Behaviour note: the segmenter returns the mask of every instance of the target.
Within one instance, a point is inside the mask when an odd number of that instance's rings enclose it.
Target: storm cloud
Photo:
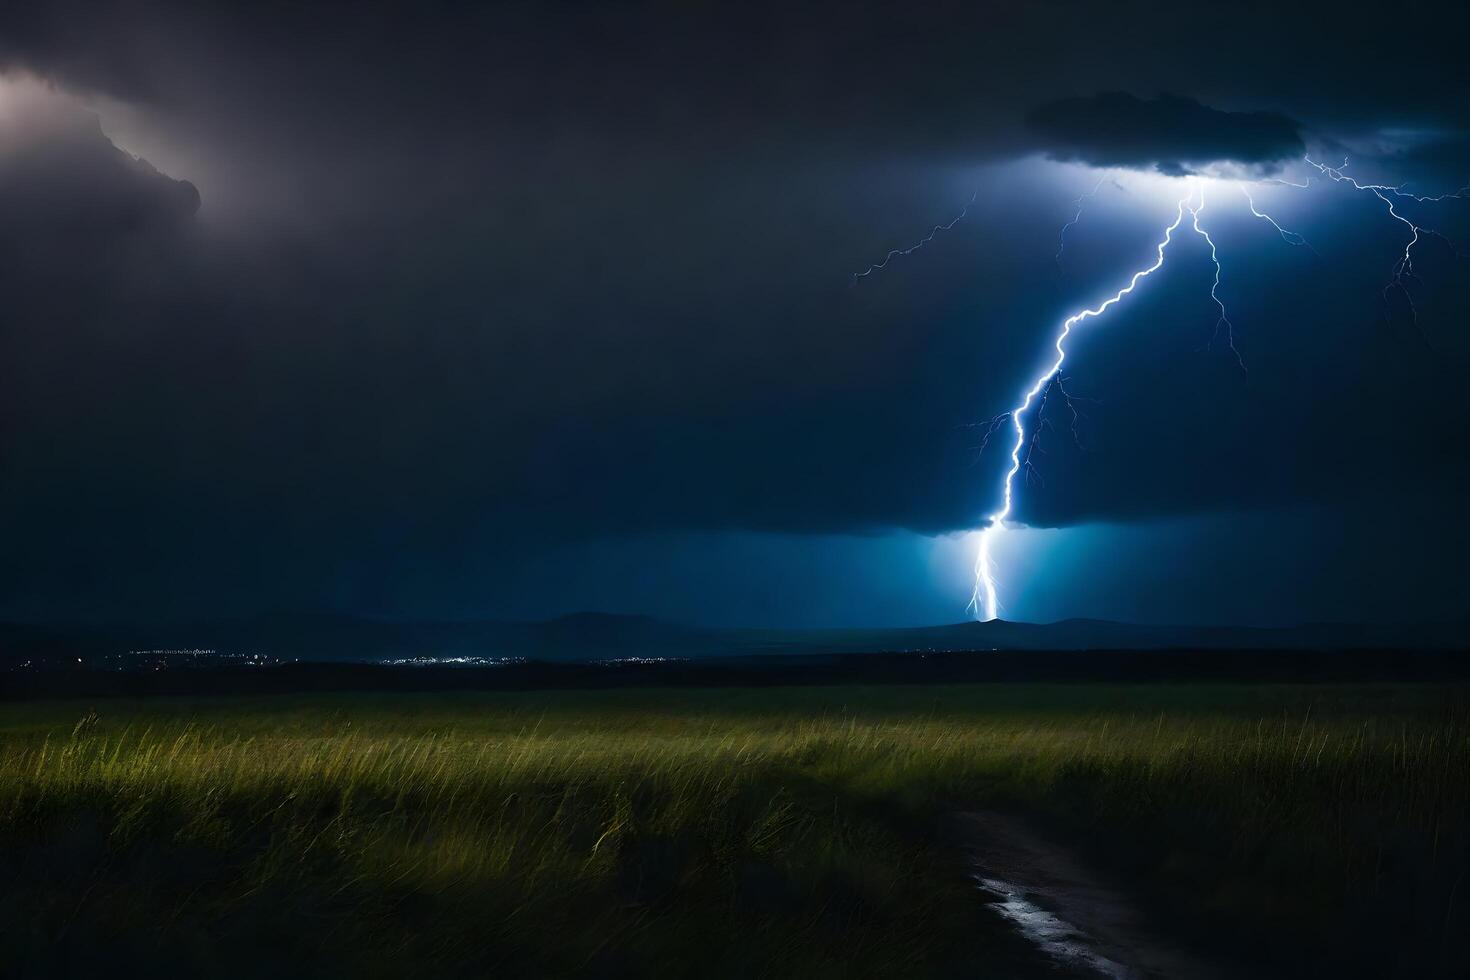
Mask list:
[[[1403,162],[1426,192],[1464,183],[1436,149],[1470,128],[1460,34],[1446,26],[1406,51],[1379,52],[1376,25],[1347,21],[1319,73],[1300,74],[1286,56],[1321,34],[1315,14],[1277,10],[1267,33],[1249,16],[1211,20],[1213,45],[1191,45],[1202,25],[1162,4],[1033,6],[566,4],[83,4],[59,0],[0,13],[0,113],[23,72],[98,115],[72,129],[29,129],[25,167],[2,168],[0,385],[0,617],[324,607],[381,614],[485,615],[599,606],[592,576],[564,595],[555,575],[591,547],[610,579],[651,552],[622,542],[656,538],[660,556],[708,534],[851,538],[973,529],[994,506],[1005,453],[978,445],[985,421],[1009,408],[1061,316],[1116,289],[1119,273],[1149,254],[1174,202],[1104,184],[1055,261],[1057,231],[1096,180],[1030,156],[1039,150],[1190,168],[1221,157],[1264,166],[1301,134],[1158,141],[1156,128],[1098,148],[1085,131],[1039,143],[1026,112],[1067,92],[1176,90],[1214,125],[1217,106],[1268,108],[1356,148],[1353,164],[1392,179]],[[1229,259],[1222,282],[1250,377],[1211,339],[1206,260],[1190,235],[1172,249],[1168,274],[1077,338],[1068,388],[1086,397],[1079,449],[1065,404],[1051,402],[1035,479],[1018,502],[1019,521],[1054,528],[1280,506],[1381,507],[1395,480],[1426,488],[1425,521],[1452,522],[1470,420],[1450,384],[1425,384],[1428,359],[1453,376],[1463,363],[1464,266],[1436,239],[1415,250],[1420,332],[1379,291],[1404,242],[1373,200],[1317,185],[1261,192],[1260,203],[1324,254],[1289,248],[1236,201],[1212,197],[1206,220]],[[974,196],[966,219],[857,286],[851,275],[951,218]],[[730,573],[776,581],[767,552]]]
[[[1301,157],[1306,148],[1298,123],[1281,113],[1268,111],[1230,112],[1209,107],[1193,99],[1166,94],[1150,100],[1117,91],[1090,97],[1067,98],[1040,105],[1028,113],[1027,122],[1045,153],[1052,159],[1101,167],[1151,168],[1169,176],[1184,176],[1212,164],[1231,163],[1268,173],[1275,172],[1283,161]]]

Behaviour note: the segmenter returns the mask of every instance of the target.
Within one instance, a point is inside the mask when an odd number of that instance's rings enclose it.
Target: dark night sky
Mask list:
[[[311,608],[383,616],[541,616],[588,608],[747,625],[903,624],[963,619],[975,528],[996,505],[1004,450],[977,452],[979,424],[1006,410],[1041,363],[1058,320],[1112,292],[1145,261],[1181,195],[1179,173],[1233,160],[1253,175],[1303,176],[1300,151],[1353,160],[1350,173],[1438,195],[1470,180],[1470,15],[1463,4],[1398,4],[1394,18],[1348,16],[1344,5],[1207,3],[861,4],[206,4],[56,2],[6,6],[0,28],[0,618],[173,617]],[[1015,516],[1027,525],[1000,548],[1008,617],[1259,623],[1461,616],[1466,520],[1470,261],[1436,238],[1416,250],[1417,330],[1398,297],[1379,298],[1406,235],[1375,198],[1320,180],[1305,189],[1253,183],[1258,202],[1320,252],[1286,245],[1227,182],[1211,181],[1205,219],[1221,250],[1222,284],[1248,374],[1211,339],[1208,250],[1183,236],[1160,275],[1078,338],[1065,373],[1087,410],[1076,448],[1060,408]],[[1470,249],[1470,199],[1403,209]],[[854,284],[851,275],[951,218],[974,195],[967,217],[923,249]],[[1115,168],[1053,261],[1058,230],[1101,174],[1090,163]]]

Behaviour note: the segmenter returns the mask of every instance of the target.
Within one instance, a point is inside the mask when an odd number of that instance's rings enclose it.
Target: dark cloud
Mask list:
[[[145,47],[133,43],[117,44],[115,39],[128,37],[146,19],[150,29],[157,27],[158,11],[146,12],[140,4],[126,3],[88,5],[78,0],[58,0],[54,3],[17,5],[0,14],[0,69],[18,68],[35,71],[74,88],[137,97],[152,97],[148,79],[148,53]]]
[[[1027,123],[1050,158],[1102,167],[1152,168],[1168,176],[1183,176],[1215,163],[1236,164],[1271,173],[1285,160],[1300,158],[1306,149],[1298,123],[1279,112],[1228,112],[1212,108],[1195,100],[1166,94],[1148,101],[1126,93],[1112,92],[1090,97],[1067,98],[1040,105],[1027,114]]]

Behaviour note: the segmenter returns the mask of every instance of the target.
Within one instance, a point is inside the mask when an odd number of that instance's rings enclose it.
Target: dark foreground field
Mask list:
[[[0,704],[0,975],[9,976],[754,976],[1081,976],[1041,955],[992,909],[971,878],[953,815],[979,810],[1021,821],[1123,886],[1157,925],[1225,976],[1465,977],[1470,961],[1463,939],[1470,923],[1470,699],[1462,686],[986,685],[336,694]]]

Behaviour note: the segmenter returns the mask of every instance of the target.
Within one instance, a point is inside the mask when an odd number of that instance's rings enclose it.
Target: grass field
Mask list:
[[[982,904],[942,826],[945,813],[983,806],[1020,811],[1126,880],[1180,937],[1249,964],[1240,975],[1464,977],[1470,914],[1470,699],[1463,690],[1429,687],[981,685],[333,696],[0,704],[0,976],[114,975],[146,968],[161,976],[773,976],[1056,976]]]

